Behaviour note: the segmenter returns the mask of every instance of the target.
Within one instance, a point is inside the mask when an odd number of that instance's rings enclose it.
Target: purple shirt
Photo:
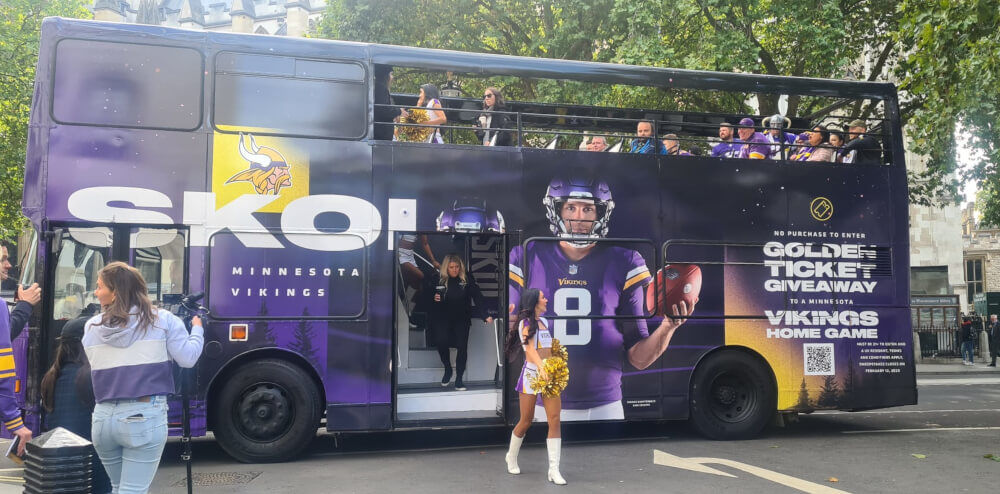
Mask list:
[[[713,157],[721,157],[730,158],[739,157],[742,147],[742,142],[737,139],[734,139],[730,141],[724,141],[717,144],[712,148],[711,155]]]
[[[511,302],[519,300],[523,288],[539,288],[550,301],[547,310],[553,337],[557,338],[568,349],[570,377],[568,386],[561,395],[564,409],[586,409],[622,400],[621,377],[627,350],[649,335],[645,319],[623,320],[604,319],[551,319],[552,316],[585,316],[644,315],[644,287],[650,283],[651,276],[642,256],[636,250],[597,243],[584,259],[573,262],[566,258],[557,242],[537,242],[530,245],[527,256],[519,245],[510,252],[510,276],[509,293]]]
[[[742,145],[739,157],[745,159],[766,159],[770,152],[770,143],[762,133],[756,132]]]

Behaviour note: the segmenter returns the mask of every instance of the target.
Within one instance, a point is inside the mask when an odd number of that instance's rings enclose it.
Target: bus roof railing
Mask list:
[[[149,43],[153,38],[164,38],[187,44],[217,43],[231,49],[259,50],[272,55],[287,53],[305,57],[330,57],[332,47],[340,48],[342,57],[358,59],[364,57],[371,63],[436,71],[448,71],[489,76],[512,76],[687,89],[855,98],[896,99],[896,89],[893,83],[826,79],[730,72],[717,72],[593,62],[462,52],[438,49],[362,43],[311,38],[267,37],[224,32],[200,31],[177,28],[62,18],[47,18],[43,24],[43,37],[55,31],[59,37],[85,37],[112,40],[109,30]]]

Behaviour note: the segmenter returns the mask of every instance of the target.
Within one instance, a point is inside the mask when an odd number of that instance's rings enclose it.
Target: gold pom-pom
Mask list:
[[[426,142],[430,137],[434,129],[430,127],[424,127],[406,126],[400,128],[399,133],[400,140],[412,142]],[[407,116],[402,121],[402,123],[415,124],[424,124],[429,121],[429,117],[428,112],[424,109],[412,109],[407,112]]]
[[[568,384],[569,377],[568,362],[568,353],[563,345],[561,345],[557,339],[553,339],[552,356],[543,360],[542,365],[548,377],[548,380],[543,380],[537,374],[529,379],[529,383],[532,388],[546,397],[558,397]]]

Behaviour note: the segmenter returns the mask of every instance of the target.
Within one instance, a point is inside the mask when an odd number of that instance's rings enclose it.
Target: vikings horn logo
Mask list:
[[[291,176],[288,164],[285,159],[277,150],[264,146],[257,145],[252,134],[246,134],[249,138],[249,151],[245,145],[243,132],[239,134],[239,154],[250,163],[250,168],[237,173],[228,179],[225,184],[237,182],[250,182],[258,194],[270,194],[277,195],[282,187],[291,186]]]

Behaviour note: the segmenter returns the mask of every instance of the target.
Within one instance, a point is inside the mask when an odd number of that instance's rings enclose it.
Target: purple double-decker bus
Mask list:
[[[711,438],[742,438],[758,434],[776,415],[824,409],[859,410],[916,403],[908,288],[907,186],[896,92],[890,84],[704,72],[466,53],[370,44],[218,33],[53,18],[44,20],[28,141],[23,208],[34,230],[34,264],[25,270],[44,287],[39,323],[20,339],[28,416],[39,427],[38,385],[62,325],[92,309],[97,272],[111,260],[125,260],[144,273],[152,300],[169,305],[188,292],[206,292],[206,345],[197,369],[190,409],[195,436],[211,430],[222,447],[239,461],[281,461],[297,456],[321,427],[332,432],[463,426],[506,427],[518,419],[514,383],[522,365],[503,356],[510,308],[527,287],[545,291],[553,334],[568,348],[570,380],[562,396],[565,421],[687,420]],[[539,82],[592,89],[593,102],[606,95],[658,90],[660,107],[641,108],[517,100],[484,114],[479,91],[486,86],[519,87]],[[456,330],[442,331],[442,308],[435,298],[446,284],[445,259],[457,260],[481,294]],[[389,68],[409,81],[444,83],[446,97],[418,99],[416,93],[389,93]],[[802,116],[764,120],[747,98],[783,100],[787,94]],[[860,119],[844,149],[829,145],[827,125]],[[681,325],[666,316],[681,301],[695,310]],[[745,112],[713,110],[715,97],[736,101]],[[171,407],[171,431],[178,431],[180,400]],[[453,363],[461,383],[444,373]]]

